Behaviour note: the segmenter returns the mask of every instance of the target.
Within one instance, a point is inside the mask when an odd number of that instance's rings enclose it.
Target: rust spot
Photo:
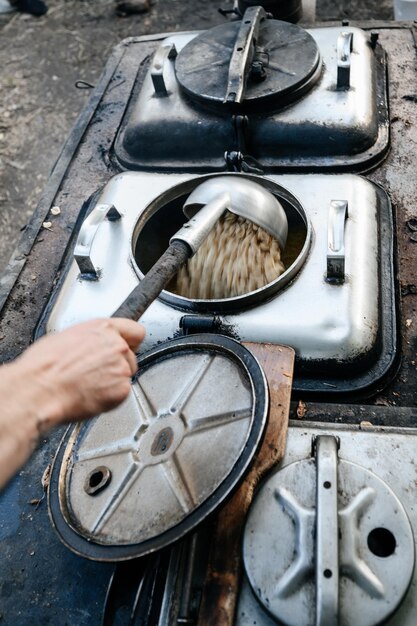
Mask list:
[[[298,403],[296,411],[297,416],[299,419],[303,419],[305,417],[307,410],[306,405],[301,399]]]

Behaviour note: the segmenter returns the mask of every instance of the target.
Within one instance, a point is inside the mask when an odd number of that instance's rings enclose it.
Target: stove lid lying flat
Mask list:
[[[357,28],[347,27],[316,28],[306,31],[295,25],[262,18],[262,14],[254,12],[240,22],[229,23],[202,33],[174,35],[164,40],[155,54],[143,82],[137,81],[115,144],[115,157],[122,168],[133,169],[193,170],[204,171],[242,168],[242,161],[255,159],[265,171],[308,168],[365,170],[383,158],[389,144],[389,125],[385,53],[374,37]]]
[[[50,507],[53,523],[65,543],[76,552],[88,558],[110,561],[133,558],[153,551],[173,542],[190,530],[223,502],[245,473],[258,446],[266,422],[268,395],[266,379],[254,356],[245,348],[233,340],[213,335],[199,335],[174,341],[159,347],[139,361],[139,370],[133,382],[130,395],[121,407],[99,416],[86,425],[76,427],[68,432],[58,452],[52,472]]]
[[[318,426],[309,423],[290,428],[285,456],[278,471],[271,474],[260,487],[247,517],[243,543],[243,557],[245,573],[238,604],[236,626],[255,623],[261,626],[272,626],[278,623],[290,626],[312,626],[316,624],[356,626],[376,626],[380,624],[415,624],[415,540],[416,518],[414,502],[415,467],[414,460],[415,430],[387,429],[369,429],[362,431],[355,428]],[[396,470],[400,463],[401,477]]]
[[[190,540],[178,542],[170,552],[169,563],[157,564],[165,585],[162,598],[153,599],[155,612],[160,610],[158,626],[169,624],[205,624],[247,626],[416,626],[417,570],[415,564],[417,529],[417,509],[415,503],[415,453],[417,429],[373,426],[368,422],[361,425],[322,424],[290,421],[284,457],[260,479],[248,510],[233,503],[245,501],[236,499],[222,510],[215,523],[202,525]],[[243,533],[240,521],[243,516],[246,525]],[[117,591],[116,585],[111,584],[108,592]]]

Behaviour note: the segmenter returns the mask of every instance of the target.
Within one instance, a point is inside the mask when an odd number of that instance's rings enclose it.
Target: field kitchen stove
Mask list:
[[[132,38],[121,43],[114,51],[85,111],[74,129],[54,169],[47,190],[0,284],[1,359],[13,359],[35,336],[57,331],[82,320],[111,315],[165,250],[171,237],[185,221],[181,206],[205,180],[228,177],[230,189],[242,176],[273,193],[288,218],[289,233],[283,259],[287,271],[264,288],[224,300],[194,300],[179,296],[170,285],[141,317],[147,332],[130,396],[120,407],[87,423],[50,436],[0,499],[0,539],[4,553],[1,578],[31,602],[26,616],[8,593],[2,611],[6,623],[115,624],[225,626],[414,624],[417,607],[415,540],[417,533],[415,446],[417,363],[416,267],[417,209],[415,200],[417,80],[413,24],[323,24],[306,29],[268,18],[262,7],[250,7],[241,20],[224,22],[210,30]],[[55,453],[48,496],[53,532],[43,503],[35,510],[26,504]],[[57,217],[48,213],[54,204],[62,209]],[[47,218],[52,230],[40,228]],[[54,569],[47,565],[54,550]]]
[[[346,27],[305,30],[289,23],[268,19],[261,6],[247,9],[244,18],[198,34],[168,36],[157,49],[142,82],[136,84],[115,142],[113,157],[126,168],[146,171],[118,174],[94,197],[92,212],[81,229],[74,250],[75,259],[60,289],[45,330],[54,331],[95,315],[110,315],[167,248],[169,239],[185,221],[180,209],[188,194],[206,178],[192,176],[189,171],[242,170],[271,191],[284,205],[290,225],[285,261],[286,271],[278,280],[255,292],[221,301],[193,301],[165,291],[142,319],[148,331],[143,350],[190,330],[220,330],[242,341],[290,344],[297,351],[297,390],[350,392],[367,390],[391,368],[396,349],[393,254],[381,255],[392,247],[391,203],[382,190],[356,176],[278,176],[269,174],[278,169],[313,169],[369,167],[387,151],[389,135],[385,55],[374,34],[370,37],[359,29]]]

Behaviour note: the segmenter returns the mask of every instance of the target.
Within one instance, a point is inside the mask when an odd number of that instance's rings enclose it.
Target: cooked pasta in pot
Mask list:
[[[181,269],[177,276],[174,291],[178,294],[191,299],[219,299],[239,296],[262,287],[276,279],[286,270],[281,260],[281,250],[278,242],[262,228],[243,218],[231,213],[227,212],[218,222],[198,251]]]

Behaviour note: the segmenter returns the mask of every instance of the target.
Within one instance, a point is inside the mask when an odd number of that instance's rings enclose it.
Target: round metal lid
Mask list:
[[[262,370],[251,353],[235,340],[216,335],[196,335],[166,343],[139,360],[139,368],[129,397],[120,407],[72,430],[63,442],[55,460],[50,490],[50,508],[53,522],[64,542],[76,552],[88,558],[113,561],[136,557],[160,548],[178,539],[201,521],[224,500],[242,477],[256,450],[265,425],[267,409],[267,385]]]
[[[310,459],[290,464],[270,477],[258,492],[247,519],[243,549],[245,569],[254,594],[265,610],[282,624],[294,626],[315,626],[317,613],[317,596],[320,591],[323,603],[320,623],[332,624],[337,622],[324,618],[324,612],[338,603],[338,622],[347,626],[374,626],[383,622],[394,612],[407,592],[414,569],[414,541],[411,526],[402,504],[388,485],[372,472],[356,464],[340,459],[338,466],[337,493],[335,499],[338,540],[338,561],[333,566],[317,572],[317,560],[321,559],[320,548],[326,555],[334,539],[330,533],[325,536],[324,544],[318,548],[317,505],[318,490],[323,489],[330,497],[333,486],[328,480],[317,486],[315,461]],[[322,582],[338,578],[338,583],[333,596],[321,588]],[[334,514],[328,500],[324,509],[325,523]]]
[[[175,63],[176,77],[182,89],[195,101],[222,107],[226,104],[234,104],[234,97],[230,94],[238,92],[234,85],[246,74],[240,104],[244,107],[262,104],[264,106],[279,107],[300,96],[315,83],[320,74],[321,60],[317,44],[310,34],[298,26],[277,20],[261,19],[256,38],[246,42],[250,57],[244,69],[245,59],[236,58],[236,55],[245,54],[245,38],[241,34],[242,29],[249,20],[244,20],[221,25],[204,32],[193,39],[180,51]]]

